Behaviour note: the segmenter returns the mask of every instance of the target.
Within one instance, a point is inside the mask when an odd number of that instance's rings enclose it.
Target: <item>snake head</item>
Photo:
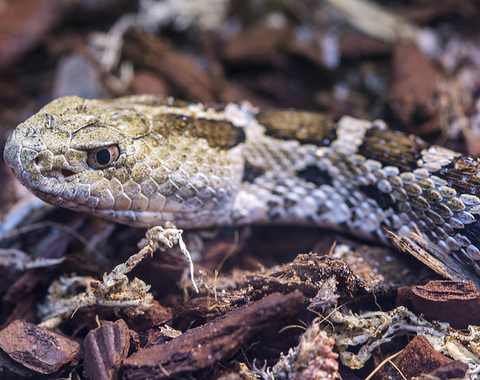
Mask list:
[[[15,129],[6,142],[4,153],[5,161],[19,181],[37,196],[47,202],[77,209],[93,207],[107,208],[112,206],[112,202],[106,197],[97,197],[98,201],[91,198],[92,191],[104,182],[105,173],[98,169],[108,170],[119,159],[119,146],[126,141],[126,136],[121,130],[107,126],[99,116],[85,112],[87,103],[84,99],[72,96],[58,99],[50,103]]]
[[[39,198],[49,203],[77,210],[91,212],[122,223],[144,226],[154,225],[169,220],[181,226],[198,219],[198,213],[212,220],[211,210],[220,210],[226,202],[230,202],[241,181],[243,159],[233,148],[244,140],[243,130],[224,120],[208,120],[205,111],[190,110],[183,105],[169,105],[167,99],[144,96],[128,97],[109,101],[89,100],[71,96],[58,99],[50,103],[15,129],[5,144],[4,159],[18,180]],[[217,118],[221,118],[222,113],[211,110]]]

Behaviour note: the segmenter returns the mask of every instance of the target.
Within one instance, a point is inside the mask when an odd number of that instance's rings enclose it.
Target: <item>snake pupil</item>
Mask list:
[[[99,165],[105,165],[109,164],[111,156],[109,151],[108,149],[104,149],[99,151],[96,153],[96,159]]]
[[[93,150],[88,152],[87,161],[88,165],[92,168],[97,170],[101,170],[105,169],[113,164],[118,158],[120,153],[117,145],[113,145],[108,147],[102,148],[98,150]]]

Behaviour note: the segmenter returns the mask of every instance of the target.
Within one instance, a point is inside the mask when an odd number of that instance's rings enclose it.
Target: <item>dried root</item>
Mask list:
[[[89,277],[78,277],[66,278],[62,277],[51,284],[47,298],[47,302],[39,306],[38,313],[42,321],[41,327],[52,328],[59,324],[62,317],[84,307],[97,306],[114,307],[116,311],[121,310],[127,314],[132,315],[142,314],[152,305],[153,295],[149,293],[150,285],[137,278],[130,280],[126,275],[148,255],[152,255],[161,242],[170,248],[178,241],[180,247],[190,264],[190,272],[195,289],[197,289],[193,279],[193,264],[181,236],[183,231],[170,224],[166,228],[158,227],[150,228],[141,243],[143,247],[138,253],[132,256],[124,263],[117,266],[108,274],[104,274],[102,282]],[[87,291],[74,295],[72,291],[80,286],[85,287]]]

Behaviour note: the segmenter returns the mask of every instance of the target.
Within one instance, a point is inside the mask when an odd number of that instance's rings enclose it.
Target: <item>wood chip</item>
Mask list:
[[[217,319],[200,327],[189,330],[178,337],[166,343],[144,349],[130,356],[124,363],[125,374],[128,379],[141,379],[150,378],[161,379],[213,366],[221,360],[231,357],[247,339],[264,329],[273,321],[291,313],[300,306],[304,299],[303,295],[299,292],[294,292],[287,295],[273,294],[259,301],[251,303],[236,309]]]
[[[77,356],[80,350],[80,345],[76,342],[65,337],[50,331],[40,329],[36,325],[20,320],[16,320],[4,329],[0,331],[0,348],[12,359],[19,364],[40,374],[52,374],[57,372],[64,366],[68,365],[72,366],[77,364],[78,361]]]
[[[128,326],[122,319],[115,322],[103,322],[101,326],[89,332],[84,340],[85,352],[85,356],[84,363],[86,375],[91,379],[100,380],[110,380],[117,379],[120,368],[123,361],[127,356],[130,345],[130,338]]]

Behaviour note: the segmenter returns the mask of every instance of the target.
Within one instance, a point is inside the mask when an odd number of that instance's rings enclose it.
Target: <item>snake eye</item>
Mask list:
[[[188,125],[189,122],[187,117],[183,116],[178,116],[175,120],[175,124],[176,128],[181,129],[179,130],[185,129]]]
[[[112,146],[98,149],[88,152],[87,163],[94,169],[104,169],[110,166],[118,159],[119,155],[119,151],[118,146],[114,145]]]

